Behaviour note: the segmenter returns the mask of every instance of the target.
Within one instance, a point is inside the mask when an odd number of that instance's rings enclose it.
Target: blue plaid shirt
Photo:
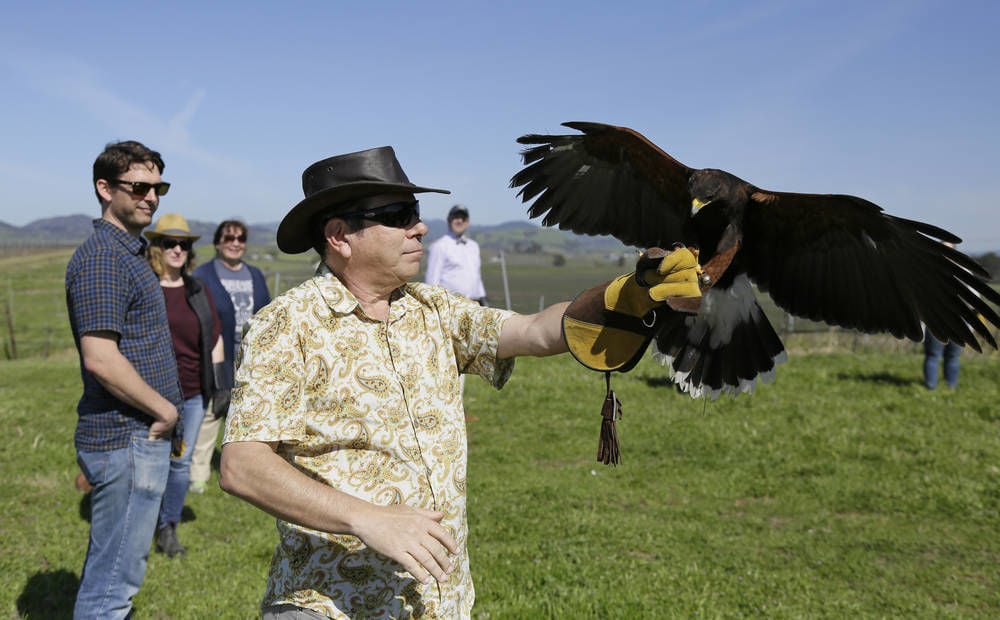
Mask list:
[[[118,349],[147,383],[174,404],[180,405],[182,398],[163,294],[158,279],[144,257],[146,244],[144,239],[135,237],[103,220],[94,220],[94,233],[75,252],[68,264],[66,274],[66,299],[73,336],[79,351],[81,336],[92,332],[109,331],[119,335]],[[79,418],[75,435],[76,448],[80,451],[106,451],[127,446],[132,435],[147,431],[153,421],[152,417],[114,397],[84,366],[81,352],[81,371],[84,389],[77,408]]]

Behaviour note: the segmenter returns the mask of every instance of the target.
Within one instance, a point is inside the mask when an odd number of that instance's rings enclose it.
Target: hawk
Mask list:
[[[678,387],[694,396],[753,391],[757,381],[771,379],[776,365],[786,359],[784,346],[758,304],[753,285],[792,315],[868,333],[884,332],[916,341],[923,339],[922,323],[939,339],[981,350],[979,339],[998,347],[990,327],[1000,326],[1000,317],[991,305],[1000,304],[1000,294],[988,285],[989,274],[973,260],[947,244],[959,244],[960,238],[936,226],[887,214],[876,203],[851,195],[789,193],[761,189],[723,170],[689,168],[632,129],[590,122],[568,122],[563,125],[582,133],[569,135],[526,135],[519,138],[524,166],[510,181],[533,218],[542,217],[542,224],[581,234],[614,236],[625,244],[644,248],[668,247],[677,242],[700,249],[699,259],[713,279],[696,314],[670,311],[653,338],[654,357],[667,366]]]

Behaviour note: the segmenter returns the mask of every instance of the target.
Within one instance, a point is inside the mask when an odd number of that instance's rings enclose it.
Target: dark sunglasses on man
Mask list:
[[[420,214],[419,201],[396,203],[344,216],[345,219],[359,219],[376,222],[385,226],[396,228],[407,228],[416,222],[420,220]]]
[[[152,188],[158,197],[166,195],[170,187],[170,183],[166,182],[153,183],[129,181],[116,179],[111,182],[120,185],[128,185],[130,193],[139,196],[146,196]]]
[[[165,250],[169,250],[179,246],[184,251],[190,251],[192,247],[192,241],[189,239],[160,238],[157,243],[159,247]]]
[[[230,243],[234,241],[238,241],[240,243],[247,243],[247,234],[238,234],[240,235],[226,234],[222,235],[221,240],[224,243]]]

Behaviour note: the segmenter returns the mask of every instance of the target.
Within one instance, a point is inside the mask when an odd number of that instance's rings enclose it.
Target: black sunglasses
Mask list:
[[[226,234],[221,237],[221,242],[226,243],[230,243],[234,241],[238,241],[240,243],[246,243],[247,239],[247,235],[245,234],[236,235],[230,234]]]
[[[179,246],[184,251],[190,251],[193,244],[190,239],[161,238],[158,242],[158,246],[165,250],[169,250]]]
[[[130,192],[138,196],[146,196],[152,188],[158,197],[166,195],[170,187],[170,183],[166,182],[153,183],[128,181],[119,179],[116,179],[111,182],[121,185],[130,185]]]
[[[361,212],[340,216],[346,219],[361,219],[376,222],[385,226],[396,228],[407,228],[412,224],[420,220],[419,200],[413,202],[406,202],[396,203]]]

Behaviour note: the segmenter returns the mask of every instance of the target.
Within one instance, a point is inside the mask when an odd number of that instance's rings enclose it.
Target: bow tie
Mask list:
[[[459,244],[466,244],[467,240],[463,237],[458,237],[460,238],[456,238],[456,243]]]

